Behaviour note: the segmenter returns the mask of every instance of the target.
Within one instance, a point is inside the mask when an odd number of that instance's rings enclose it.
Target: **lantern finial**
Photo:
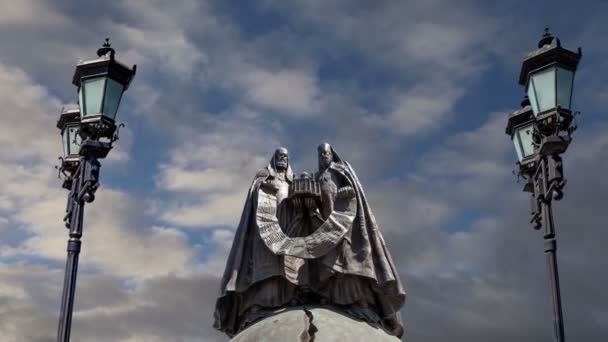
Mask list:
[[[558,47],[560,44],[560,42],[558,38],[553,36],[549,31],[549,27],[545,27],[544,32],[541,39],[538,44],[539,49],[546,45],[550,45],[553,41],[555,39],[557,43]]]
[[[98,49],[97,51],[97,55],[100,57],[108,54],[109,52],[110,54],[110,59],[114,61],[114,57],[115,51],[111,46],[110,41],[109,43],[109,38],[106,38],[104,44],[103,42],[102,48]]]

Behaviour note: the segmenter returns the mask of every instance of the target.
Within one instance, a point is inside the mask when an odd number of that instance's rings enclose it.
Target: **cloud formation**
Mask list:
[[[0,147],[0,335],[7,341],[53,341],[58,318],[67,233],[62,222],[66,195],[53,168],[62,149],[55,123],[61,106],[75,104],[75,88],[69,83],[76,60],[92,58],[100,42],[109,34],[121,62],[138,65],[138,75],[124,97],[118,116],[127,126],[107,160],[102,161],[102,183],[95,202],[86,206],[83,244],[72,335],[75,341],[224,341],[228,339],[212,329],[212,310],[225,260],[250,182],[258,170],[267,164],[276,146],[288,146],[295,172],[316,169],[315,147],[322,141],[330,142],[358,173],[402,277],[408,297],[403,313],[407,340],[438,341],[534,341],[551,339],[551,312],[541,236],[528,225],[528,197],[515,182],[512,146],[504,132],[507,113],[517,107],[522,91],[515,81],[521,54],[535,46],[538,15],[532,3],[523,11],[508,10],[511,4],[491,5],[477,1],[449,2],[265,1],[236,7],[224,1],[183,1],[176,3],[147,0],[112,2],[104,5],[66,0],[50,3],[26,0],[0,8]],[[590,47],[576,79],[575,103],[583,111],[573,145],[564,156],[567,185],[565,198],[555,206],[566,331],[568,339],[600,342],[608,335],[608,308],[603,250],[608,184],[603,174],[608,167],[608,122],[599,114],[606,103],[607,80],[601,75],[608,52],[596,39],[606,31],[600,3],[580,10],[565,2],[559,10],[586,16],[575,29],[567,19],[551,27],[568,47]]]

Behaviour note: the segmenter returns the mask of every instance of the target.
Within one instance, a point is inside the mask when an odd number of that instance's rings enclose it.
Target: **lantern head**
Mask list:
[[[574,75],[581,57],[582,53],[580,48],[575,52],[562,48],[559,38],[552,36],[546,28],[544,34],[538,45],[538,49],[528,54],[524,59],[519,77],[519,83],[526,87],[526,93],[530,101],[531,108],[541,127],[549,125],[548,130],[554,129],[557,125],[568,126],[572,118],[571,111],[571,105]]]
[[[509,115],[508,124],[506,130],[506,134],[510,135],[513,142],[520,165],[525,169],[532,166],[536,156],[534,134],[535,122],[532,110],[527,97],[522,102],[522,108],[514,112]]]
[[[130,68],[119,62],[114,57],[115,51],[111,47],[108,39],[97,52],[99,59],[81,62],[77,65],[72,83],[78,87],[81,122],[81,134],[85,137],[96,139],[102,137],[111,138],[116,128],[115,118],[123,93],[128,87],[136,72],[136,65]]]
[[[79,109],[70,109],[62,112],[58,121],[57,122],[57,126],[61,131],[61,135],[63,147],[63,169],[69,172],[73,172],[77,168],[79,160],[79,151],[82,140],[79,134],[80,126],[80,113]]]

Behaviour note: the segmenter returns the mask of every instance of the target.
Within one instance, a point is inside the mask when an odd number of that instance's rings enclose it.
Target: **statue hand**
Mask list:
[[[266,193],[275,194],[278,190],[278,189],[274,183],[273,185],[273,182],[268,180],[264,180],[260,185],[260,186]]]

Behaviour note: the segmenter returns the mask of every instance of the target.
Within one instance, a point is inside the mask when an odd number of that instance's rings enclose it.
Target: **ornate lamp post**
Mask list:
[[[538,45],[538,49],[528,54],[523,62],[518,82],[524,86],[527,95],[522,103],[522,108],[509,116],[506,132],[512,138],[518,158],[519,175],[527,180],[523,191],[531,193],[531,222],[536,230],[543,228],[544,250],[546,255],[553,306],[555,340],[559,342],[565,341],[556,252],[556,241],[552,210],[552,200],[560,200],[563,196],[563,189],[566,182],[563,176],[562,160],[560,156],[570,144],[576,126],[573,121],[578,112],[571,112],[571,103],[574,75],[582,54],[580,48],[575,52],[562,48],[559,39],[552,36],[547,28]]]
[[[136,72],[136,66],[129,68],[114,59],[115,52],[107,40],[97,52],[99,59],[78,63],[72,83],[78,87],[79,101],[79,109],[63,111],[56,125],[61,131],[64,154],[60,171],[65,175],[63,187],[69,190],[65,219],[65,226],[69,229],[69,238],[67,246],[67,257],[57,341],[66,342],[70,340],[71,323],[73,308],[78,264],[83,226],[83,218],[85,202],[90,203],[95,199],[94,194],[98,187],[99,172],[101,165],[98,159],[105,158],[118,138],[118,129],[115,123],[115,116],[123,93],[128,87]]]

